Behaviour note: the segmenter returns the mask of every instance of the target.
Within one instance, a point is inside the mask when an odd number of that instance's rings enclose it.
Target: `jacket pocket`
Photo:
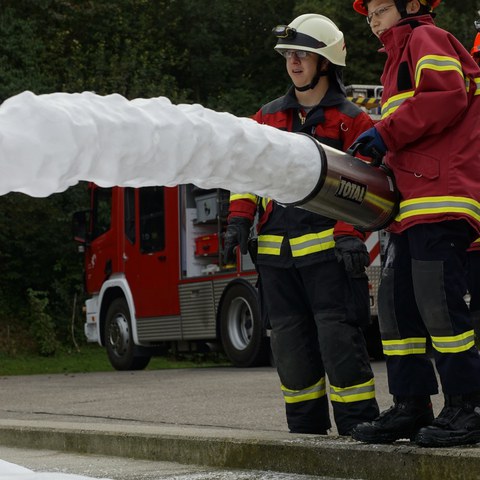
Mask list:
[[[440,173],[440,167],[438,159],[422,153],[406,150],[399,154],[396,154],[392,161],[392,167],[401,171],[413,174],[417,177],[424,177],[427,179],[432,180],[438,178]]]

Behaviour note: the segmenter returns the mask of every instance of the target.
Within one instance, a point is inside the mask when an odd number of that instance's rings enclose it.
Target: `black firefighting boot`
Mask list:
[[[352,438],[361,442],[381,444],[391,443],[397,440],[405,438],[413,440],[420,429],[432,423],[434,418],[431,401],[429,396],[418,396],[414,397],[394,397],[394,405],[389,409],[381,413],[375,420],[357,425],[352,431]]]
[[[480,442],[480,392],[463,396],[445,396],[445,405],[438,417],[434,420],[433,425],[420,429],[414,441],[420,446],[427,447],[447,447],[461,445],[474,444]]]

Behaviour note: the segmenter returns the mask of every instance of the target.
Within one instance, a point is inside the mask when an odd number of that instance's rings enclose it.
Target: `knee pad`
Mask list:
[[[412,259],[412,275],[414,291],[416,302],[422,318],[431,336],[436,336],[453,335],[452,325],[448,308],[444,283],[444,274],[443,261],[424,261]]]
[[[379,327],[382,339],[400,338],[396,317],[394,294],[394,278],[395,272],[394,268],[389,267],[385,267],[382,272],[381,280],[378,291],[378,307]]]

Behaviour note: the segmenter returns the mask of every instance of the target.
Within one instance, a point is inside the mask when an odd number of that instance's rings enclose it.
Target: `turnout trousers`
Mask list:
[[[397,396],[411,396],[437,394],[438,387],[432,362],[427,352],[427,344],[431,341],[435,363],[445,395],[462,395],[480,391],[480,357],[475,346],[473,328],[468,308],[464,300],[467,289],[466,250],[475,236],[474,231],[466,221],[457,220],[413,226],[400,234],[390,234],[386,252],[386,259],[379,290],[379,320],[383,347],[386,358],[390,394]]]
[[[480,339],[480,251],[478,250],[467,252],[468,258],[468,289],[470,296],[469,308],[475,334],[477,339],[477,344]]]
[[[347,435],[356,424],[376,418],[379,412],[375,397],[374,380],[362,331],[355,317],[346,307],[351,296],[345,270],[334,258],[322,263],[299,267],[281,268],[264,265],[257,265],[262,285],[261,302],[267,313],[271,328],[271,347],[282,386],[288,426],[291,432],[300,433],[324,434],[331,427],[325,373],[328,377],[330,394],[335,421],[339,434]]]

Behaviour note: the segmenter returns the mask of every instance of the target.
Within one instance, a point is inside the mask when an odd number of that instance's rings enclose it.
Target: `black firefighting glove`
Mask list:
[[[359,275],[363,274],[370,263],[370,257],[367,248],[362,240],[354,236],[341,236],[335,239],[335,254],[338,261],[344,263],[345,269],[350,275]]]
[[[239,246],[241,253],[246,254],[248,250],[248,242],[251,226],[251,221],[246,218],[240,217],[232,217],[230,220],[225,232],[224,239],[223,259],[225,263],[233,263],[236,259],[235,248]]]

